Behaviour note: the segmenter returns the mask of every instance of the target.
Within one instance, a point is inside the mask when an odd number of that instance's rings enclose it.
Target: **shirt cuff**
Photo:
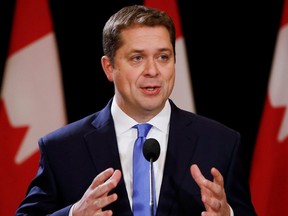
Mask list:
[[[233,210],[229,204],[230,212],[230,216],[234,216],[234,214]],[[71,213],[71,215],[71,216],[73,215]],[[70,216],[70,215],[69,215],[69,216]]]
[[[69,215],[68,216],[74,216],[72,215],[73,209],[74,208],[74,205],[72,205],[72,207],[70,208]],[[230,214],[231,216],[233,216],[233,215],[231,215],[231,213]],[[232,212],[230,211],[230,212]],[[231,208],[230,208],[231,209]]]

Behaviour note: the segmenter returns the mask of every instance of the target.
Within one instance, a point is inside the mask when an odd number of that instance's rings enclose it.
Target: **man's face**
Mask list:
[[[172,43],[171,45],[169,34],[166,28],[160,26],[154,27],[140,27],[136,27],[125,30],[121,33],[123,44],[117,51],[115,57],[115,62],[114,67],[106,67],[110,69],[104,69],[109,80],[114,82],[115,88],[116,101],[122,110],[137,121],[140,122],[149,120],[161,111],[164,106],[167,99],[170,95],[174,86],[175,76],[175,61]]]

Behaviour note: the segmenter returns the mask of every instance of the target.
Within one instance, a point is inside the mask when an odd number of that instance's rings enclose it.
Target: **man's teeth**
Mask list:
[[[148,87],[145,89],[150,90],[154,90],[156,88],[152,87]]]

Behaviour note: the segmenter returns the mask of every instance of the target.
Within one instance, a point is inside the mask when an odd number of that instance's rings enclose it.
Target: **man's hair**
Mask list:
[[[151,27],[158,26],[164,26],[168,31],[170,36],[170,40],[173,47],[174,57],[175,55],[175,27],[173,22],[171,18],[168,14],[163,11],[154,8],[150,8],[142,5],[135,5],[131,6],[127,6],[123,8],[111,16],[104,26],[102,35],[102,39],[104,55],[108,57],[111,61],[114,66],[114,61],[115,55],[117,50],[122,46],[123,42],[121,39],[121,32],[126,29],[132,28],[136,26],[147,26]]]

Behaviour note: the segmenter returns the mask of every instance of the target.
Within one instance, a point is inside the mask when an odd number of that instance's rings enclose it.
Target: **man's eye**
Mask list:
[[[165,61],[169,60],[169,56],[165,55],[161,55],[159,58],[164,61]]]
[[[142,56],[135,56],[134,58],[133,56],[133,61],[141,61],[142,60]]]

